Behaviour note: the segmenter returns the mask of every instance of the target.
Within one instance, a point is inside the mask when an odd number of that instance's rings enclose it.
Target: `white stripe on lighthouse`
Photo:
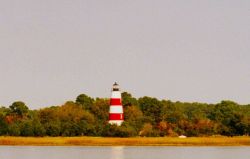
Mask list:
[[[121,100],[121,95],[120,91],[112,91],[111,98],[120,98]]]
[[[123,113],[123,107],[121,106],[110,106],[110,112],[108,113]]]
[[[121,125],[124,119],[123,110],[121,95],[121,93],[119,87],[117,83],[114,83],[112,89],[111,97],[110,101],[109,118],[109,123],[112,124],[117,124],[119,126]]]

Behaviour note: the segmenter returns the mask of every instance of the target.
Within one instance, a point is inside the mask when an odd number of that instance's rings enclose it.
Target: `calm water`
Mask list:
[[[250,147],[141,147],[134,146],[136,147],[72,147],[62,147],[58,146],[54,147],[48,146],[35,146],[0,146],[0,159],[250,159]]]

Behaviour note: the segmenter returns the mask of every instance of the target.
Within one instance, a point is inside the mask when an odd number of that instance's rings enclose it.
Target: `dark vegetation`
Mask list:
[[[174,102],[167,100],[160,100],[150,97],[144,97],[137,99],[131,96],[131,94],[124,92],[122,95],[123,101],[125,122],[120,127],[108,124],[109,106],[109,99],[99,98],[94,99],[84,94],[79,95],[75,101],[69,101],[61,106],[53,106],[36,110],[29,110],[25,103],[20,101],[14,102],[10,107],[0,107],[0,135],[17,136],[103,136],[115,136],[119,137],[142,136],[176,136],[180,135],[193,136],[209,136],[214,135],[237,136],[250,134],[250,105],[240,105],[231,101],[223,101],[217,104],[192,103]]]

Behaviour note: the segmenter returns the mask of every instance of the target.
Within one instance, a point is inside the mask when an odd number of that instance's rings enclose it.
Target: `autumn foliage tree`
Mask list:
[[[37,110],[30,110],[24,102],[20,101],[14,102],[8,107],[0,106],[0,135],[21,136],[109,136],[123,137],[140,136],[176,136],[180,135],[193,136],[200,136],[223,135],[229,136],[250,135],[250,105],[241,105],[231,101],[222,101],[216,104],[179,102],[181,101],[173,102],[169,100],[160,100],[156,98],[146,96],[138,99],[134,97],[128,92],[123,92],[122,96],[124,108],[124,118],[125,120],[121,126],[112,125],[108,124],[109,108],[110,103],[108,98],[92,98],[85,94],[81,94],[77,96],[75,101],[69,101],[62,105],[58,106],[51,106]]]

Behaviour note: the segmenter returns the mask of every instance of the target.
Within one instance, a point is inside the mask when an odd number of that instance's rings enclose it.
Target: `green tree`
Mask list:
[[[10,114],[11,111],[10,108],[2,107],[0,107],[0,115],[3,115],[4,117],[9,114]]]
[[[16,101],[18,102],[14,102],[10,107],[11,111],[11,113],[13,113],[17,115],[22,117],[27,113],[29,109],[28,108],[25,104],[25,103],[21,101]]]
[[[116,136],[116,131],[118,127],[116,124],[111,124],[113,125],[109,124],[105,124],[107,125],[104,125],[104,127],[102,131],[102,136],[108,137],[112,137]]]
[[[137,107],[139,106],[127,106],[124,110],[124,120],[131,126],[136,130],[137,134],[138,134],[141,129],[144,120],[142,111]]]
[[[131,94],[127,92],[124,92],[121,94],[122,98],[122,105],[125,107],[134,105],[135,106],[139,105],[138,104],[137,99],[133,97],[132,96]]]
[[[20,136],[21,132],[19,126],[19,124],[17,123],[11,123],[13,124],[9,124],[8,129],[8,135],[13,136]]]
[[[34,136],[45,136],[46,135],[46,131],[42,124],[41,123],[38,118],[34,118],[36,119],[33,119],[32,123],[33,131]]]
[[[93,105],[94,100],[90,97],[85,94],[79,94],[81,95],[77,96],[76,101],[76,103],[80,105],[86,109],[89,110]]]
[[[237,103],[230,101],[223,101],[220,103],[215,105],[214,110],[214,111],[211,115],[211,119],[217,122],[220,126],[220,128],[219,133],[223,135],[232,136],[237,135],[241,135],[241,133],[237,132],[237,123],[239,123],[241,119],[240,114],[240,107]]]
[[[97,119],[100,124],[104,124],[108,119],[109,115],[109,105],[110,107],[109,99],[107,99],[97,98],[94,103],[90,110],[91,113],[94,114],[94,115]]]
[[[124,122],[121,126],[117,126],[116,124],[110,125],[112,124],[106,124],[104,127],[102,134],[102,136],[111,137],[127,137],[136,136],[137,134],[133,127],[131,127],[128,123]]]
[[[8,126],[6,121],[5,120],[4,116],[1,114],[0,115],[0,135],[6,135],[8,131]]]
[[[162,111],[163,106],[161,102],[155,98],[147,97],[142,97],[144,98],[139,98],[139,100],[138,100],[140,108],[145,116],[148,116],[153,122],[153,124],[155,124],[161,121],[162,119],[161,113]]]
[[[78,137],[80,135],[92,136],[96,136],[97,135],[96,128],[95,126],[97,125],[92,123],[89,123],[87,120],[83,119],[81,120],[77,123],[77,127],[76,131],[77,129],[77,133]]]
[[[175,103],[170,101],[170,100],[167,101],[165,100],[162,101],[163,107],[161,112],[162,120],[163,121],[167,121],[169,123],[176,124],[181,120],[185,119],[186,121],[186,117],[184,113],[184,107],[182,103],[180,102],[175,102]]]
[[[61,134],[61,125],[60,121],[56,120],[55,121],[51,121],[46,123],[43,125],[46,132],[46,135],[51,136],[60,136]]]
[[[130,123],[124,122],[123,123],[121,126],[117,127],[115,135],[117,137],[129,137],[136,136],[137,134],[136,130],[130,125],[128,124]]]
[[[161,101],[156,98],[148,97],[144,97],[137,99],[127,92],[122,93],[124,109],[124,118],[125,120],[121,126],[113,125],[108,124],[109,108],[109,99],[101,98],[93,99],[83,93],[76,98],[76,102],[69,101],[61,106],[54,106],[45,108],[38,110],[29,110],[25,103],[19,101],[15,102],[8,108],[0,107],[0,135],[23,136],[78,136],[82,135],[91,136],[106,136],[127,137],[140,135],[143,136],[175,136],[183,134],[189,136],[207,136],[219,134],[228,136],[243,135],[250,135],[250,105],[240,105],[231,101],[223,101],[217,104],[194,103],[180,102],[173,102],[169,100],[163,100]]]
[[[32,120],[25,120],[21,122],[19,126],[20,126],[20,135],[23,136],[34,136],[33,125]]]

